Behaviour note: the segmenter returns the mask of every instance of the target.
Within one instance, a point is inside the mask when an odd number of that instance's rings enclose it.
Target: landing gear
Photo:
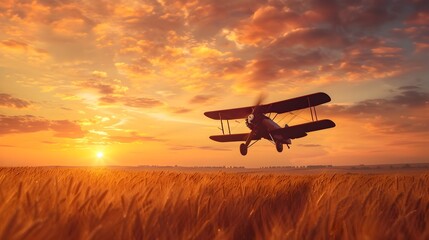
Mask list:
[[[245,156],[247,153],[248,148],[246,144],[242,143],[241,145],[240,143],[240,151],[241,155]]]
[[[278,152],[282,152],[283,150],[283,144],[280,142],[276,142],[276,148]]]

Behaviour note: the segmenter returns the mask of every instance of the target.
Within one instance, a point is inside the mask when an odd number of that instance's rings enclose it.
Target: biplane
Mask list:
[[[243,141],[240,145],[240,152],[244,157],[252,145],[262,139],[266,139],[274,144],[278,152],[282,152],[285,144],[289,149],[293,139],[301,138],[307,136],[307,133],[335,127],[335,123],[331,120],[327,119],[319,120],[316,111],[316,106],[332,101],[331,98],[325,93],[320,92],[295,98],[267,104],[261,104],[261,99],[253,106],[230,109],[205,112],[204,115],[215,120],[220,120],[222,135],[218,135],[210,136],[210,139],[219,142],[230,142]],[[274,121],[278,114],[289,112],[309,108],[312,120],[311,122],[290,126],[286,125],[282,128]],[[229,120],[245,119],[246,126],[251,130],[250,133],[231,134]],[[224,121],[226,122],[228,133],[224,127]],[[271,114],[275,114],[273,118],[270,118]]]

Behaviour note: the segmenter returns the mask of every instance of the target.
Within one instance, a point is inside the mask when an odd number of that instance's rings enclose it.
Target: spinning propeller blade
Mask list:
[[[258,114],[259,113],[258,109],[259,111],[259,107],[266,98],[266,94],[265,94],[261,92],[259,95],[259,96],[256,101],[253,108],[252,114],[256,114],[254,113]]]

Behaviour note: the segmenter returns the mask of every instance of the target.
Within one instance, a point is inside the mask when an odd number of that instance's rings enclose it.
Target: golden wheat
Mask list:
[[[317,174],[289,175],[277,173],[236,173],[214,172],[146,171],[92,168],[0,168],[0,239],[429,239],[429,176],[428,172],[369,174],[326,173]]]

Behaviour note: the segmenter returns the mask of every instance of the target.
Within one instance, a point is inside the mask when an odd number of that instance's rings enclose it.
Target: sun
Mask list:
[[[100,151],[101,152],[97,152],[96,155],[96,156],[98,159],[102,159],[104,155],[104,153]]]

